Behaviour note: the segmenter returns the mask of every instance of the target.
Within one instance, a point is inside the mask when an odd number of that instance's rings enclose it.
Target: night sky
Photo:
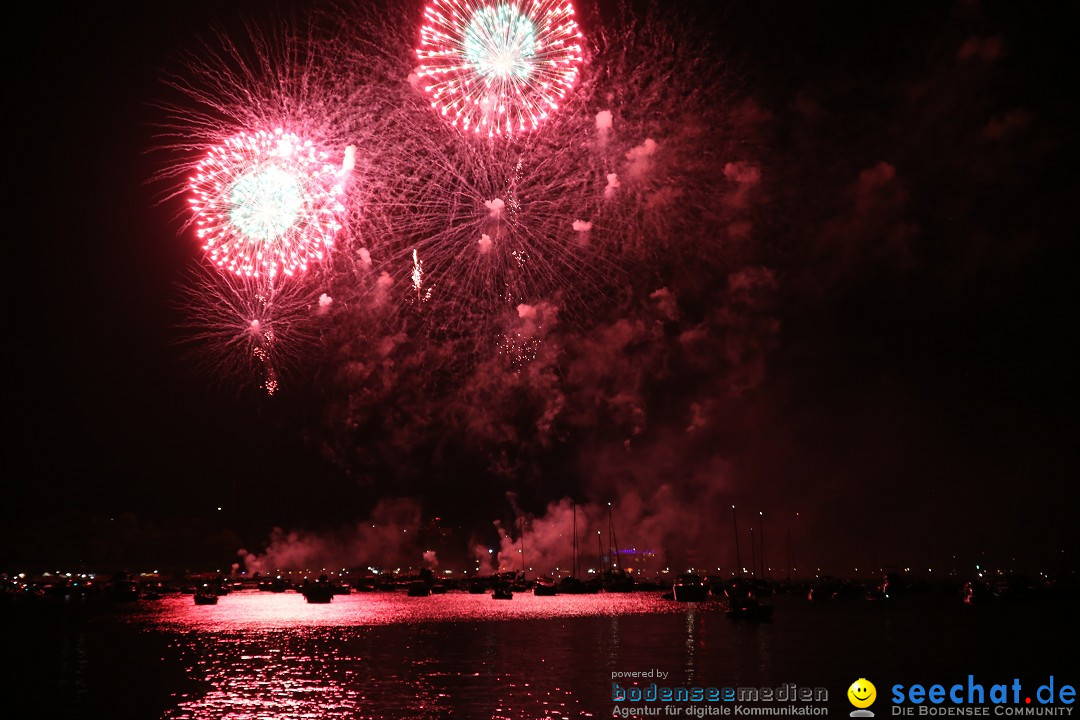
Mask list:
[[[265,18],[263,3],[193,3],[120,10],[87,7],[51,14],[17,30],[12,111],[22,127],[7,137],[17,165],[9,192],[9,245],[31,254],[9,266],[9,313],[17,332],[9,347],[9,448],[0,563],[215,564],[242,547],[258,551],[274,526],[343,535],[385,498],[410,498],[424,523],[438,515],[463,542],[495,543],[495,520],[512,524],[516,505],[540,518],[565,495],[596,505],[623,498],[620,535],[666,546],[669,560],[730,558],[729,506],[766,511],[777,538],[790,528],[806,561],[839,574],[872,563],[966,568],[976,558],[1029,571],[1075,565],[1076,141],[1070,100],[1079,84],[1067,49],[1077,20],[1070,4],[738,3],[698,11],[727,67],[736,117],[752,140],[729,158],[761,172],[749,200],[733,200],[755,228],[722,262],[689,269],[674,261],[628,283],[661,294],[604,306],[603,315],[564,330],[558,379],[538,373],[510,394],[465,370],[458,390],[428,397],[427,418],[393,428],[391,408],[418,409],[425,399],[394,390],[373,400],[363,442],[335,427],[344,391],[316,371],[271,400],[197,370],[184,347],[177,287],[200,255],[177,219],[183,202],[157,203],[154,123],[160,121],[161,73],[215,23],[235,30],[239,16]],[[551,431],[537,431],[537,421],[556,389],[566,402]],[[668,534],[693,513],[694,538]]]

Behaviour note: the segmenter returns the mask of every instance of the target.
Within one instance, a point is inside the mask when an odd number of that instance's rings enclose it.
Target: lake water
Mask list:
[[[1076,677],[1076,625],[1071,606],[1007,605],[967,608],[952,594],[927,594],[884,603],[856,602],[811,603],[800,597],[776,597],[775,621],[763,625],[729,621],[716,604],[681,605],[644,593],[543,598],[517,593],[512,601],[496,601],[486,595],[450,594],[421,598],[379,593],[338,596],[329,605],[308,605],[300,595],[241,592],[221,598],[217,606],[195,606],[190,596],[175,596],[99,612],[0,608],[0,625],[8,667],[2,697],[8,709],[24,703],[40,717],[243,718],[575,718],[612,716],[611,673],[662,669],[670,686],[776,686],[785,683],[828,688],[830,716],[847,717],[846,686],[859,677],[872,678],[884,700],[892,682],[950,683],[975,673],[984,683]]]

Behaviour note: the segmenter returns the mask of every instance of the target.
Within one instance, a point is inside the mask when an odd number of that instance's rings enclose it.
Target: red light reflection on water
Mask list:
[[[152,614],[140,617],[155,624],[204,631],[381,625],[408,623],[466,620],[490,621],[668,612],[686,608],[660,599],[657,595],[640,593],[539,597],[528,594],[516,594],[512,601],[495,601],[488,595],[453,594],[416,598],[409,598],[400,593],[371,593],[336,596],[330,604],[307,604],[301,595],[294,593],[273,594],[269,593],[241,592],[222,597],[215,606],[195,606],[189,596],[167,598],[157,603]]]
[[[685,608],[648,593],[542,597],[519,593],[510,601],[495,601],[489,595],[450,594],[416,599],[392,592],[336,596],[329,605],[308,605],[300,594],[243,592],[223,596],[215,606],[195,606],[189,596],[165,598],[131,617],[133,622],[170,637],[168,660],[177,660],[200,691],[176,695],[177,706],[165,716],[178,719],[333,718],[430,718],[461,717],[498,719],[591,717],[596,703],[570,687],[595,671],[595,659],[586,662],[575,643],[576,637],[547,623],[522,623],[513,621],[599,616],[600,620],[633,614],[685,612]],[[584,691],[606,689],[589,682]]]

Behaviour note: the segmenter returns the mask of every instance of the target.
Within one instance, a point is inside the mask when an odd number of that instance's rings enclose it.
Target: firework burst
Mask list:
[[[574,17],[574,7],[566,0],[481,1],[473,0],[435,0],[425,9],[420,48],[415,51],[420,63],[417,73],[423,90],[430,96],[432,107],[463,130],[491,136],[508,135],[537,129],[559,106],[577,80],[582,57],[581,35]]]
[[[256,384],[271,396],[279,390],[281,382],[302,366],[305,351],[316,342],[319,319],[327,314],[330,303],[329,296],[302,282],[275,283],[217,273],[204,267],[193,272],[181,289],[181,305],[186,317],[181,327],[187,333],[184,341],[196,362],[221,382],[240,386]]]
[[[342,226],[341,218],[345,211],[341,198],[350,164],[347,156],[344,165],[333,164],[327,153],[316,148],[312,142],[279,128],[271,132],[242,133],[211,149],[189,181],[192,196],[189,201],[196,218],[197,234],[212,262],[231,273],[248,277],[276,277],[280,272],[290,276],[325,258]]]
[[[244,24],[242,32],[230,34],[221,29],[180,61],[182,69],[165,75],[168,98],[158,103],[164,112],[157,133],[158,150],[166,160],[153,180],[164,188],[163,201],[185,194],[188,210],[184,227],[193,229],[210,260],[224,271],[245,277],[264,278],[294,275],[325,259],[330,248],[350,239],[348,223],[361,204],[354,168],[378,116],[361,98],[362,88],[334,54],[329,32],[315,22],[278,21],[259,26]]]
[[[358,209],[355,144],[362,144],[375,124],[364,103],[356,101],[358,86],[333,55],[328,31],[314,19],[299,22],[278,18],[259,25],[247,23],[231,32],[221,28],[177,62],[177,69],[164,75],[165,95],[157,104],[162,111],[155,150],[163,161],[152,181],[162,188],[162,202],[185,196],[184,229],[197,236],[215,270],[200,264],[182,287],[185,339],[192,357],[215,378],[237,385],[256,383],[272,395],[310,348],[317,315],[329,315],[330,300],[319,304],[316,282],[330,282],[329,249],[350,241],[350,217]]]

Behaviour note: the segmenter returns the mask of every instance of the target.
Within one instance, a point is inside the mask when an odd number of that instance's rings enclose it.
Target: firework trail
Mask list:
[[[384,236],[372,252],[387,264],[392,278],[411,268],[411,263],[395,263],[396,257],[418,255],[429,283],[437,284],[433,299],[450,305],[467,304],[488,308],[509,307],[557,295],[574,294],[595,285],[606,265],[603,247],[581,230],[581,218],[590,218],[599,195],[595,177],[587,166],[571,161],[572,150],[533,152],[535,146],[522,146],[508,152],[440,136],[440,141],[415,153],[426,171],[409,184],[402,184],[384,206],[390,212],[388,222],[398,233]]]
[[[181,287],[181,309],[186,316],[180,328],[186,333],[183,342],[198,365],[220,383],[241,386],[254,383],[272,397],[279,389],[282,381],[303,365],[306,351],[317,343],[320,318],[327,315],[333,300],[306,282],[273,283],[265,280],[221,274],[209,268],[199,266]]]

